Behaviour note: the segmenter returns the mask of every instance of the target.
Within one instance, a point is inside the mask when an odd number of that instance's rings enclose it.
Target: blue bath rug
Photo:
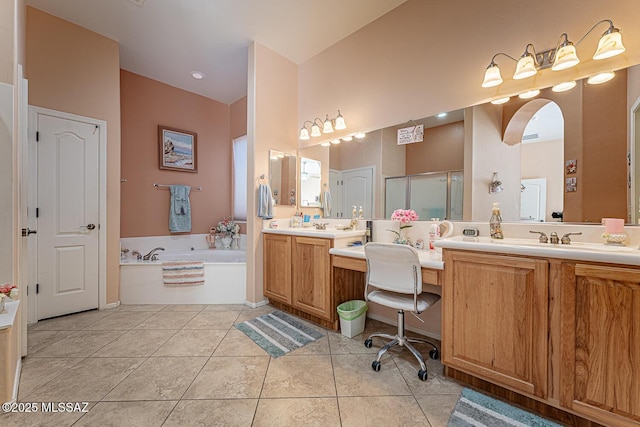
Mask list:
[[[286,354],[291,351],[302,347],[322,337],[323,335],[298,319],[277,310],[272,312],[235,325],[235,327],[246,335],[267,352],[272,357],[277,358]]]
[[[451,415],[447,427],[487,426],[496,427],[560,427],[560,425],[505,403],[469,389],[464,388],[460,397]]]

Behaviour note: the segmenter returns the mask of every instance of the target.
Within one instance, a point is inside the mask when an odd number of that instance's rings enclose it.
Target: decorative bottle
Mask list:
[[[429,230],[429,249],[433,251],[434,250],[435,250],[434,242],[440,237],[440,227],[439,218],[431,218],[432,223],[431,224]]]
[[[501,225],[501,221],[502,221],[500,212],[499,203],[495,202],[493,204],[492,213],[490,221],[490,234],[491,238],[498,239],[503,239],[504,237]]]
[[[358,219],[364,219],[363,212],[363,208],[361,205],[359,208]]]

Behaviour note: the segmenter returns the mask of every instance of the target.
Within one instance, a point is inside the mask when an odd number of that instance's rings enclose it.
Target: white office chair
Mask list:
[[[373,371],[380,371],[380,359],[390,348],[396,345],[407,347],[419,362],[420,368],[418,375],[424,382],[427,378],[427,370],[423,357],[410,343],[428,343],[434,348],[428,352],[432,359],[439,359],[439,352],[436,346],[429,340],[409,338],[405,337],[404,322],[404,311],[420,314],[440,299],[439,295],[422,291],[422,279],[421,268],[417,251],[412,246],[384,243],[369,243],[364,246],[367,265],[365,299],[372,302],[398,310],[397,334],[393,336],[388,334],[374,333],[367,338],[364,343],[367,348],[372,348],[372,338],[378,337],[392,340],[381,348],[372,364]]]

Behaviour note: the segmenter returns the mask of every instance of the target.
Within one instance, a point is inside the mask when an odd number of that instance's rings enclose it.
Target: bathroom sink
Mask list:
[[[615,252],[640,253],[638,246],[610,245],[599,243],[573,241],[569,244],[559,244],[541,243],[536,239],[506,238],[502,240],[491,240],[493,244],[534,247],[538,248],[565,251],[576,251],[599,252]]]

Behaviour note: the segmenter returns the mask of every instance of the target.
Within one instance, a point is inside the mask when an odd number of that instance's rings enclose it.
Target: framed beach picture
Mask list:
[[[162,169],[189,172],[197,172],[197,134],[195,133],[159,125],[158,127],[160,163],[158,168]]]

